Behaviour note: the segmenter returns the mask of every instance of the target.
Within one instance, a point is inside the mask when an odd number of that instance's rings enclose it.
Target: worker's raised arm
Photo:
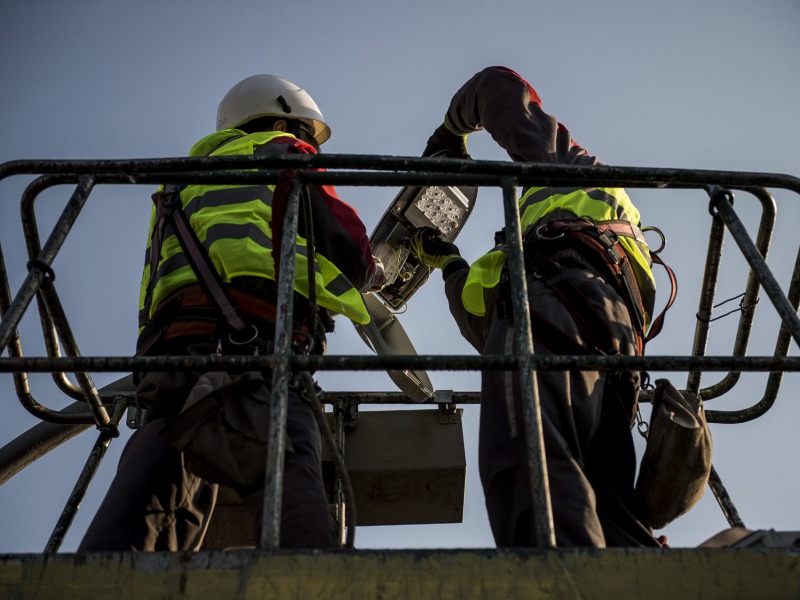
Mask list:
[[[540,98],[534,88],[515,72],[504,67],[489,67],[476,74],[458,90],[452,99],[443,124],[430,139],[425,154],[430,156],[435,150],[456,146],[456,140],[461,140],[466,151],[465,136],[484,128],[500,146],[505,149],[514,161],[592,165],[598,161],[572,140],[569,131],[553,117],[542,110]]]

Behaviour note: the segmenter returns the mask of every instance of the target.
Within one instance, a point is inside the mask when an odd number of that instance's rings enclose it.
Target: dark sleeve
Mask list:
[[[318,251],[337,266],[353,285],[362,292],[368,291],[371,286],[375,270],[375,265],[366,229],[354,208],[339,199],[333,186],[316,185],[312,192],[312,200],[315,240]]]
[[[365,292],[370,289],[376,269],[366,229],[355,209],[344,201],[340,200],[334,187],[326,185],[316,185],[311,187],[312,215],[315,243],[318,252],[333,263],[359,291]],[[313,147],[291,137],[295,151],[307,154],[316,153]],[[304,234],[305,226],[301,222],[300,230]]]
[[[450,129],[457,133],[466,134],[485,129],[500,146],[507,151],[512,160],[519,162],[594,165],[598,161],[573,140],[568,130],[553,117],[542,110],[540,98],[534,88],[515,72],[504,67],[489,67],[478,73],[455,93],[444,121]]]
[[[479,317],[468,312],[463,305],[461,294],[469,272],[469,266],[464,260],[449,264],[442,272],[445,284],[445,293],[448,300],[450,311],[463,337],[479,352],[483,351],[490,321],[488,317]],[[487,309],[487,314],[491,314]]]

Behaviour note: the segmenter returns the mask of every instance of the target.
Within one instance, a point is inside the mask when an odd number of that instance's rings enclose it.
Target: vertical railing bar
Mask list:
[[[713,215],[709,236],[709,240],[699,303],[692,354],[696,356],[702,356],[706,353],[710,329],[710,323],[719,275],[724,245],[724,223],[719,216]],[[696,369],[690,371],[687,379],[686,390],[696,394],[700,385],[702,370]]]
[[[800,319],[786,296],[782,291],[779,285],[766,262],[759,252],[728,200],[729,191],[719,190],[713,193],[711,200],[714,207],[723,219],[737,244],[760,282],[762,287],[772,302],[786,327],[796,342],[800,347]]]
[[[62,355],[55,324],[53,322],[40,293],[36,296],[40,319],[46,348],[48,356],[55,357],[61,357]],[[85,400],[85,394],[80,387],[75,385],[67,376],[66,373],[59,371],[53,371],[51,376],[56,385],[65,395],[76,400]]]
[[[29,259],[33,260],[41,253],[41,246],[34,208],[36,200],[41,192],[52,186],[65,183],[65,178],[54,175],[40,177],[30,183],[23,193],[20,214]],[[61,356],[57,334],[49,314],[39,293],[36,297],[41,325],[48,356]],[[53,372],[51,375],[58,388],[69,397],[79,400],[85,400],[82,390],[71,382],[63,372]]]
[[[33,399],[28,382],[27,372],[13,372],[13,379],[17,396],[24,408],[33,415],[39,418],[49,410]],[[2,246],[0,246],[0,321],[5,317],[12,302],[7,269],[2,251]],[[22,346],[18,331],[15,326],[7,346],[10,357],[22,357]],[[5,348],[0,348],[1,355]]]
[[[55,327],[59,330],[59,334],[63,342],[67,354],[73,356],[80,356],[79,350],[62,305],[51,281],[45,280],[41,285],[40,290],[46,310],[50,314]],[[109,417],[90,374],[86,372],[79,372],[74,374],[79,383],[84,399],[88,404],[99,427],[110,426]]]
[[[11,295],[8,274],[2,249],[2,245],[0,242],[0,320],[4,317],[11,304]],[[18,336],[16,334],[16,328],[14,328],[14,333],[12,337],[18,340]]]
[[[338,533],[339,543],[344,547],[346,536],[346,527],[353,527],[356,525],[346,523],[345,506],[345,501],[342,481],[337,471],[334,477],[335,485],[334,499],[335,503],[335,511],[337,522],[339,528]],[[336,449],[343,458],[345,455],[345,403],[340,400],[335,403],[333,414],[333,418],[336,434]]]
[[[724,516],[731,527],[745,527],[744,523],[739,515],[737,510],[718,474],[712,464],[709,480],[709,486]]]
[[[49,356],[60,355],[57,335],[60,335],[66,347],[67,354],[78,357],[80,354],[66,316],[55,289],[53,281],[46,277],[41,283],[36,295],[42,329]],[[21,203],[21,215],[29,259],[35,262],[42,251],[34,210],[34,203],[40,192],[48,186],[61,181],[60,177],[42,177],[33,181],[25,190]],[[86,401],[98,426],[102,427],[109,426],[109,417],[95,386],[88,373],[75,374],[80,384],[80,390],[70,383],[64,373],[53,372],[52,377],[59,388],[70,397]]]
[[[752,270],[749,270],[745,291],[742,299],[738,326],[732,353],[733,356],[745,356],[749,342],[755,318],[760,289],[760,283]],[[776,221],[777,206],[774,199],[768,191],[762,188],[746,189],[760,201],[762,208],[762,213],[755,243],[756,247],[766,260],[768,255]],[[716,383],[708,387],[698,390],[704,400],[715,398],[728,392],[737,384],[741,376],[741,371],[731,371],[726,376]]]
[[[534,354],[523,253],[521,224],[517,201],[515,180],[505,177],[501,182],[507,239],[509,270],[514,320],[515,349],[521,358],[519,377],[526,436],[527,465],[530,479],[533,518],[532,527],[536,548],[555,548],[555,537],[543,436],[540,400],[538,392],[537,374],[534,368],[533,359]]]
[[[48,553],[54,553],[58,551],[71,525],[89,486],[95,475],[104,457],[112,439],[119,435],[116,426],[124,415],[128,403],[127,398],[120,396],[116,401],[111,422],[114,427],[102,428],[70,495],[43,552]]]
[[[55,289],[53,281],[46,277],[41,283],[36,297],[42,329],[49,356],[60,356],[58,336],[60,334],[69,355],[76,356],[80,355],[66,316]],[[21,217],[29,260],[36,261],[42,250],[34,208],[37,197],[47,187],[64,182],[62,177],[55,176],[37,178],[25,189],[21,202]],[[63,373],[52,372],[52,377],[59,388],[70,397],[87,402],[97,424],[102,427],[109,426],[109,419],[95,386],[88,373],[76,374],[81,388],[76,388]],[[10,348],[10,352],[21,351],[21,347]],[[27,381],[22,387],[27,388]]]
[[[800,323],[797,319],[796,313],[792,311],[788,299],[784,296],[765,261],[733,209],[728,199],[734,197],[731,192],[718,188],[709,188],[710,205],[722,219],[751,267],[751,278],[754,273],[789,329],[794,324],[795,341],[800,345]],[[731,527],[744,527],[744,524],[718,473],[712,465],[708,483],[711,490],[726,519]],[[790,317],[794,317],[796,323],[792,323]]]
[[[46,269],[50,268],[54,259],[64,242],[88,197],[94,185],[94,179],[89,176],[82,176],[77,186],[37,259],[37,263],[29,271],[19,291],[0,322],[0,356],[4,352],[37,290],[46,276]]]
[[[275,353],[276,361],[272,373],[271,416],[266,469],[262,528],[261,532],[260,547],[264,549],[278,549],[280,542],[280,524],[282,504],[283,480],[283,468],[285,453],[285,435],[288,406],[288,387],[291,374],[288,359],[292,352],[291,343],[294,291],[295,263],[295,248],[298,225],[298,216],[301,181],[297,177],[292,183],[286,208],[281,242],[280,271],[278,281],[276,329],[275,334]]]

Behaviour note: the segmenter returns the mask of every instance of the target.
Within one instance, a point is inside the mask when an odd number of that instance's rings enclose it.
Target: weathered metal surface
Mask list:
[[[588,600],[609,598],[683,600],[797,599],[800,595],[800,552],[788,550],[720,549],[614,550],[480,550],[297,552],[230,551],[187,554],[114,553],[83,555],[0,555],[0,597],[19,600],[198,599],[351,599],[378,598],[385,600],[427,598],[468,600],[493,598],[537,600]]]
[[[157,174],[163,178],[165,173],[262,169],[313,168],[340,169],[370,169],[394,171],[414,170],[404,181],[413,186],[413,178],[428,173],[443,173],[447,175],[478,173],[488,176],[517,178],[520,184],[532,178],[539,185],[553,185],[641,187],[700,187],[711,185],[734,187],[772,187],[788,189],[800,193],[800,178],[782,174],[691,169],[596,166],[556,165],[499,161],[473,161],[457,159],[438,159],[365,155],[323,155],[244,156],[102,160],[17,160],[0,164],[0,180],[13,175],[50,173],[93,174],[117,174],[123,183],[139,183],[136,174]],[[334,183],[338,172],[303,174],[308,181]],[[437,180],[442,184],[457,184],[465,179],[456,178],[452,180]]]
[[[555,536],[546,460],[545,460],[543,430],[537,373],[531,368],[534,352],[525,269],[520,215],[517,207],[516,190],[513,180],[503,181],[503,201],[508,250],[508,262],[514,320],[514,350],[522,363],[517,375],[520,387],[526,445],[526,463],[530,487],[533,516],[531,524],[531,537],[538,548],[551,548],[555,546]]]
[[[722,317],[712,317],[713,303],[717,285],[721,260],[725,228],[722,219],[715,214],[712,219],[705,270],[702,282],[701,297],[697,317],[693,355],[704,355],[711,322]],[[749,274],[741,304],[739,323],[732,353],[735,356],[745,356],[759,300],[760,283],[752,269]],[[776,220],[777,209],[775,201],[771,194],[765,189],[748,190],[760,201],[762,212],[755,244],[758,251],[766,260],[768,254]],[[718,397],[730,391],[740,378],[741,372],[734,371],[727,374],[723,379],[709,387],[698,390],[701,376],[701,371],[693,371],[687,382],[686,389],[691,392],[698,393],[706,400]],[[776,349],[775,355],[787,355],[786,351],[781,353]]]
[[[0,358],[0,372],[49,372],[53,370],[100,372],[117,372],[156,371],[174,372],[189,370],[205,371],[226,370],[233,372],[272,368],[276,361],[272,356],[249,356],[214,356],[62,357],[58,358],[38,357]],[[700,368],[706,371],[748,370],[754,372],[769,372],[773,371],[800,372],[800,356],[761,356],[743,357],[721,356],[605,356],[554,355],[531,357],[531,367],[542,370],[628,370],[683,371]],[[412,369],[465,371],[472,370],[513,370],[519,368],[522,362],[518,356],[500,355],[471,356],[459,355],[413,356],[377,356],[351,355],[301,356],[297,355],[289,358],[289,363],[294,370],[330,371]]]
[[[47,189],[64,183],[64,178],[58,176],[38,177],[25,188],[20,204],[20,216],[29,260],[35,260],[42,251],[37,221],[34,208],[39,195]],[[52,318],[45,305],[42,294],[37,294],[36,298],[39,311],[39,315],[48,356],[60,356],[59,338]],[[52,376],[59,388],[68,396],[77,400],[83,400],[84,396],[82,390],[67,379],[66,374],[53,372]]]
[[[744,527],[745,525],[741,518],[718,473],[712,464],[708,484],[726,520],[731,527]]]
[[[275,361],[272,373],[272,387],[270,421],[265,477],[265,489],[263,503],[263,517],[260,547],[267,549],[275,549],[279,547],[280,539],[280,524],[283,488],[283,471],[286,441],[285,434],[287,419],[289,381],[292,375],[288,359],[292,352],[291,347],[293,303],[293,283],[295,275],[295,251],[300,189],[300,182],[295,180],[291,187],[284,217],[278,280],[278,303],[275,336],[276,349],[274,357]]]
[[[433,398],[421,403],[411,399],[402,392],[370,391],[324,391],[319,394],[320,399],[324,404],[344,405],[345,417],[345,425],[350,427],[350,421],[356,422],[358,417],[357,407],[354,414],[352,405],[367,404],[453,404],[459,405],[480,403],[480,392],[459,392],[438,390],[437,394],[444,391],[448,394],[446,403],[441,402],[438,395]]]
[[[339,155],[274,157],[229,157],[95,161],[17,161],[0,164],[0,179],[19,174],[44,174],[26,189],[29,210],[22,210],[31,227],[25,230],[33,267],[13,302],[4,293],[0,331],[0,351],[9,345],[11,358],[0,358],[0,372],[14,372],[19,399],[29,410],[43,418],[77,424],[85,416],[51,411],[38,404],[25,388],[28,372],[56,371],[56,383],[68,396],[85,395],[93,418],[103,427],[109,424],[108,415],[89,377],[88,372],[196,369],[200,370],[225,369],[231,371],[271,368],[287,375],[296,370],[389,370],[397,368],[463,370],[519,370],[524,389],[534,393],[526,404],[527,433],[534,451],[529,464],[533,482],[544,478],[541,457],[536,450],[536,405],[535,382],[537,370],[589,369],[594,370],[639,369],[692,372],[688,388],[697,389],[702,371],[730,371],[723,381],[707,391],[709,398],[728,390],[737,381],[740,370],[771,372],[762,402],[741,411],[708,411],[708,421],[734,423],[758,417],[771,407],[777,394],[782,372],[800,370],[800,357],[787,357],[791,339],[800,344],[800,320],[796,315],[799,293],[797,266],[788,296],[783,294],[764,260],[769,245],[763,222],[755,245],[727,201],[727,188],[751,191],[764,202],[765,188],[784,188],[800,194],[800,178],[780,174],[597,166],[589,167],[449,159]],[[336,170],[325,172],[300,171],[299,182],[356,185],[475,184],[503,187],[509,228],[519,240],[513,189],[516,185],[545,185],[704,188],[714,197],[716,212],[725,223],[752,268],[746,296],[754,302],[760,284],[784,321],[774,356],[744,357],[753,313],[742,314],[733,355],[729,357],[535,357],[525,342],[528,330],[517,336],[517,355],[476,357],[452,356],[388,357],[339,356],[309,357],[80,357],[54,291],[48,298],[41,286],[54,278],[50,265],[94,183],[219,183],[274,182],[284,169],[315,169],[320,167]],[[43,249],[40,249],[31,205],[40,188],[57,183],[79,184]],[[49,357],[23,358],[15,332],[20,319],[37,290]],[[547,539],[547,509],[537,510],[537,539]],[[66,341],[68,357],[58,357],[56,334]],[[694,354],[705,353],[705,334],[700,331]],[[66,379],[65,372],[77,372],[81,390]],[[265,526],[264,547],[276,534]],[[515,303],[516,313],[526,316],[524,301]],[[280,487],[280,473],[268,475],[268,480],[276,479],[276,492]],[[515,247],[510,260],[512,267],[520,261]],[[267,511],[275,515],[280,509],[280,500]],[[706,289],[706,300],[713,299],[713,289]],[[533,485],[546,495],[545,486]],[[271,453],[280,462],[280,451]]]
[[[717,215],[713,215],[710,227],[707,252],[700,294],[692,353],[697,356],[705,355],[709,337],[712,314],[721,265],[725,230],[723,220]],[[703,371],[695,368],[688,375],[686,389],[694,394],[698,392]]]
[[[119,398],[114,408],[110,423],[111,427],[105,427],[101,428],[97,439],[91,451],[49,539],[44,549],[45,553],[57,552],[60,548],[64,538],[75,517],[91,482],[96,474],[110,444],[111,440],[119,435],[117,426],[125,413],[127,403],[124,398]]]

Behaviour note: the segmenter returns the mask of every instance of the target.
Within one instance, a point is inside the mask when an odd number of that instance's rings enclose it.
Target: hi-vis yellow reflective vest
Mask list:
[[[271,226],[274,185],[238,186],[212,185],[191,185],[180,191],[183,209],[223,281],[230,282],[234,277],[253,276],[275,280],[275,271],[272,253],[273,243]],[[359,324],[369,323],[370,318],[360,293],[336,265],[317,252],[315,256],[315,275],[318,304]],[[181,287],[198,282],[175,234],[168,228],[169,235],[162,241],[161,255],[153,291],[149,319],[162,301]],[[235,130],[221,130],[199,141],[190,152],[190,156],[251,155],[261,146],[284,134],[280,132],[264,132],[245,135]],[[298,235],[296,240],[294,290],[308,298],[308,273],[306,240]],[[139,313],[145,310],[145,300],[150,277],[149,242],[140,291]],[[155,222],[155,209],[151,215],[149,241]],[[237,135],[241,137],[224,142]]]
[[[519,206],[523,235],[533,230],[540,220],[555,211],[560,215],[571,213],[575,217],[587,217],[597,222],[613,220],[625,220],[639,226],[640,215],[623,188],[590,188],[584,189],[544,187],[529,188],[519,201]],[[507,257],[504,245],[496,247],[472,264],[462,293],[462,303],[469,312],[477,316],[485,316],[484,290],[498,285]],[[631,238],[621,236],[619,240],[630,259],[645,305],[647,324],[651,318],[655,288],[655,283],[650,266],[649,249]]]

